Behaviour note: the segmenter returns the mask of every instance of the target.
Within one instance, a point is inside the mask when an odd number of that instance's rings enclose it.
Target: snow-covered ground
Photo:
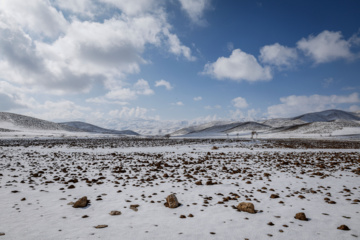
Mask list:
[[[28,140],[0,140],[0,233],[5,233],[0,239],[356,239],[360,234],[359,224],[360,220],[360,143],[355,141],[346,142],[291,140],[282,141],[272,140],[247,141],[219,139],[113,139]],[[171,193],[175,193],[181,205],[177,208],[171,209],[164,206],[165,199]],[[256,214],[238,211],[234,208],[241,202],[252,202],[255,206]],[[90,200],[90,205],[84,208],[74,208],[68,204],[84,196]],[[293,218],[297,212],[304,212],[310,221],[301,221]],[[121,211],[121,215],[115,216],[108,215],[113,210]],[[348,225],[349,231],[338,230],[339,225]],[[138,212],[129,208],[134,204],[138,204]],[[107,225],[106,229],[95,229],[96,225]]]

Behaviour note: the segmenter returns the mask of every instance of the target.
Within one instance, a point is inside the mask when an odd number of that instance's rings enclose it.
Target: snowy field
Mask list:
[[[58,139],[0,140],[0,239],[282,239],[359,239],[360,232],[360,141],[277,140],[263,140],[249,141],[234,139],[148,139],[132,138],[122,139],[111,138],[107,139]],[[241,202],[252,202],[257,212],[253,214],[236,210],[237,205]],[[176,208],[165,208],[166,197],[174,192],[181,205]],[[85,208],[73,208],[72,204],[85,195],[90,202]],[[299,212],[305,213],[309,221],[303,221],[293,218]],[[109,215],[114,210],[121,211],[120,215]],[[350,230],[336,229],[345,224]],[[105,228],[94,228],[103,224]]]

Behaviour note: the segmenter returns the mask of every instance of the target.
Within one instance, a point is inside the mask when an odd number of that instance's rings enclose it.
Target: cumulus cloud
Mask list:
[[[348,104],[359,103],[360,99],[358,93],[354,93],[352,94],[343,96],[339,95],[332,95],[328,96],[322,95],[300,96],[293,95],[286,97],[280,98],[281,104],[269,106],[267,110],[268,115],[270,118],[283,117],[288,117],[302,114],[306,113],[326,110],[332,108],[338,108],[342,104]]]
[[[35,0],[26,2],[18,0],[5,0],[0,2],[0,78],[19,84],[25,84],[34,89],[46,89],[58,94],[89,92],[95,83],[103,84],[107,87],[107,82],[116,80],[121,83],[130,74],[138,73],[142,64],[149,63],[141,56],[148,46],[154,46],[158,48],[165,46],[167,51],[178,57],[182,56],[189,61],[195,60],[189,47],[183,45],[177,35],[171,32],[172,27],[167,21],[163,6],[164,2],[151,0],[118,1],[108,0],[91,1],[87,0],[61,1]],[[92,17],[86,20],[82,20],[83,14]],[[70,17],[65,13],[66,19],[62,11],[71,12]],[[97,11],[100,8],[107,13]]]
[[[5,18],[12,23],[40,36],[55,38],[62,34],[66,30],[68,23],[61,12],[57,11],[50,3],[49,1],[41,0],[24,1],[20,0],[2,0],[0,3],[0,12],[3,16]]]
[[[236,97],[238,98],[234,98],[232,101],[233,106],[235,106],[237,108],[246,108],[248,107],[248,103],[247,103],[246,99],[245,99],[241,97]]]
[[[220,57],[214,63],[210,63],[206,64],[203,73],[214,77],[218,79],[228,79],[236,81],[241,81],[243,80],[251,82],[259,81],[264,80],[268,80],[272,79],[271,69],[268,66],[264,67],[261,66],[253,55],[245,53],[239,49],[235,49],[232,53],[228,58],[224,57]]]
[[[113,100],[132,100],[136,99],[139,95],[152,95],[155,93],[154,92],[150,87],[147,81],[143,79],[139,79],[133,86],[132,88],[123,88],[122,86],[114,85],[111,89],[105,96],[107,98]]]
[[[65,121],[77,119],[85,119],[88,114],[91,110],[91,108],[85,107],[78,105],[71,101],[67,100],[62,100],[58,101],[46,101],[41,104],[38,103],[32,106],[31,107],[31,112],[24,112],[24,114],[30,116],[42,119],[53,121]]]
[[[93,18],[95,14],[94,12],[100,10],[98,9],[97,9],[95,4],[90,0],[54,0],[55,5],[61,9],[67,11],[71,12],[75,14],[79,14],[81,16]]]
[[[154,93],[154,92],[150,87],[148,82],[143,79],[139,79],[134,85],[135,90],[138,95],[153,95]]]
[[[120,110],[114,110],[109,112],[109,115],[115,118],[125,119],[142,118],[146,119],[146,114],[148,113],[148,109],[139,107],[134,108],[124,107]]]
[[[26,92],[27,91],[23,89],[15,86],[5,81],[0,81],[0,111],[11,111],[17,109],[24,109],[29,108],[34,104],[34,100],[31,98],[27,97]]]
[[[160,80],[155,82],[155,87],[158,87],[163,86],[168,90],[174,89],[173,88],[170,83],[170,82],[164,80]]]
[[[180,3],[182,8],[187,14],[192,21],[193,22],[199,25],[203,25],[207,23],[206,22],[203,18],[204,11],[210,7],[210,0],[179,0]]]
[[[268,64],[273,65],[279,67],[288,67],[292,66],[297,59],[297,53],[295,48],[291,48],[284,46],[283,46],[278,43],[276,43],[272,45],[267,45],[261,48],[260,51],[260,59],[264,64]]]
[[[196,101],[201,101],[202,99],[202,97],[200,96],[196,97],[194,97],[193,100]]]
[[[249,109],[249,110],[245,112],[239,109],[235,109],[237,110],[231,110],[229,111],[230,117],[232,120],[241,121],[252,121],[256,120],[258,112],[257,110],[253,109]]]
[[[316,36],[311,35],[307,38],[303,38],[297,42],[297,47],[304,52],[305,55],[312,58],[316,63],[323,63],[333,61],[339,59],[352,59],[353,55],[350,50],[351,45],[351,41],[345,40],[340,32],[336,32],[330,31],[325,30]]]

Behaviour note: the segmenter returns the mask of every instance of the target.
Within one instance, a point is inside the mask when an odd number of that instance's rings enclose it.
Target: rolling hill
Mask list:
[[[139,134],[133,131],[129,130],[125,130],[121,131],[108,129],[103,128],[87,123],[79,121],[74,121],[72,122],[68,122],[58,123],[62,126],[66,127],[70,127],[74,128],[79,129],[85,132],[97,133],[104,134],[111,134],[130,135],[139,135]]]

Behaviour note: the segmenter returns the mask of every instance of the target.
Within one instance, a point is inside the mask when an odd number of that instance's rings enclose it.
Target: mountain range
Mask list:
[[[36,131],[60,131],[76,133],[90,133],[107,134],[130,135],[140,135],[134,131],[128,130],[120,131],[103,128],[90,124],[83,122],[69,122],[57,123],[40,119],[18,114],[11,113],[5,112],[0,112],[0,132],[13,132]]]
[[[254,122],[256,121],[242,122],[230,122],[226,123],[222,122],[215,122],[202,125],[183,128],[172,133],[171,136],[200,136],[223,135],[234,135],[245,134],[249,135],[253,131],[260,132],[268,135],[275,134],[331,134],[336,131],[347,129],[351,132],[355,127],[356,131],[353,134],[360,134],[360,114],[333,109],[320,112],[309,113],[291,118],[285,118],[269,119],[264,121]]]
[[[271,137],[277,134],[285,135],[322,134],[330,134],[360,135],[360,112],[348,112],[336,109],[304,114],[290,118],[279,118],[260,121],[214,121],[203,124],[190,126],[176,129],[176,125],[172,126],[166,126],[169,130],[172,129],[171,136],[195,137],[218,136],[249,136],[253,130],[263,135]],[[103,134],[130,135],[135,136],[140,135],[136,132],[131,130],[119,130],[109,129],[83,122],[77,121],[57,123],[17,114],[5,112],[0,112],[0,133],[35,131],[50,132],[52,131],[73,133],[73,135],[84,133]],[[154,129],[144,130],[140,133],[146,134],[147,133],[166,134],[160,130]],[[125,124],[119,129],[126,129]]]

